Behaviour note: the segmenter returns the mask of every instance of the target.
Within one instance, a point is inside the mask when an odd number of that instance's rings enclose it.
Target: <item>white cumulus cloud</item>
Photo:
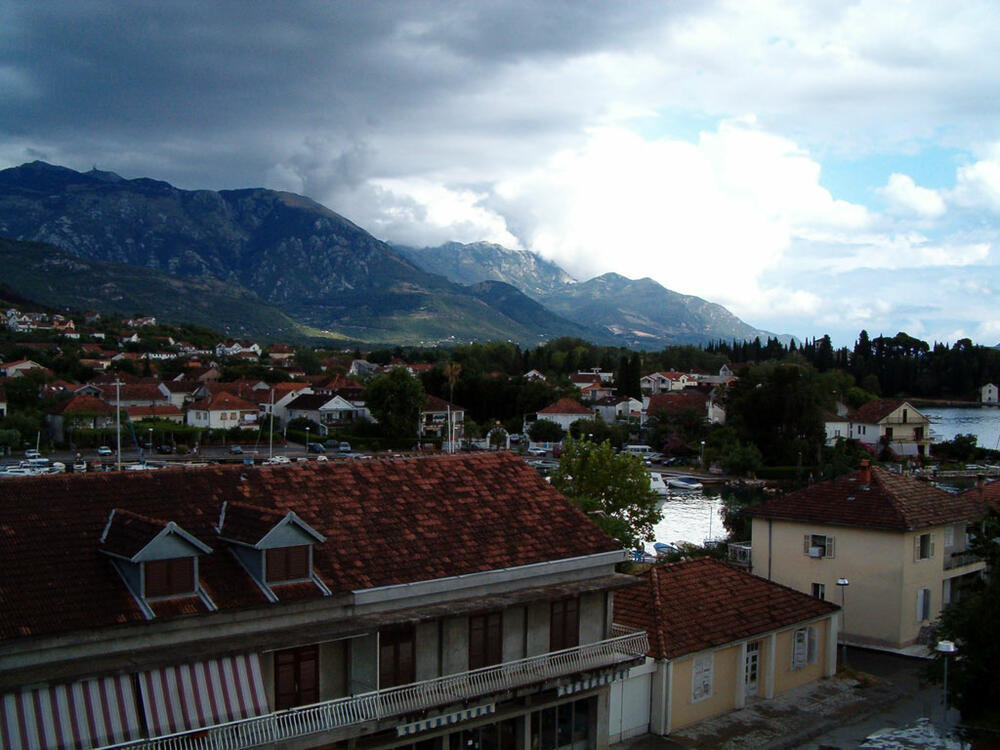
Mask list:
[[[918,186],[910,176],[903,174],[893,173],[890,177],[886,186],[879,188],[877,192],[887,199],[890,209],[893,213],[914,215],[923,218],[936,218],[942,216],[946,211],[945,201],[938,191]]]

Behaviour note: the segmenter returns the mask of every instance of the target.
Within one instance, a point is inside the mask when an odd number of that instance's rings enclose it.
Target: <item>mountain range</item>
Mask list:
[[[652,349],[674,344],[774,336],[749,326],[718,305],[672,292],[650,279],[630,280],[613,273],[579,283],[556,265],[535,254],[483,243],[419,249],[390,246],[326,207],[300,195],[257,188],[217,191],[186,191],[154,179],[128,179],[96,169],[83,173],[39,161],[0,171],[0,235],[12,239],[0,246],[7,286],[42,304],[128,314],[141,311],[174,322],[188,321],[221,329],[227,334],[279,339],[332,338],[366,343],[433,344],[503,339],[531,345],[559,336],[573,336],[599,343]]]

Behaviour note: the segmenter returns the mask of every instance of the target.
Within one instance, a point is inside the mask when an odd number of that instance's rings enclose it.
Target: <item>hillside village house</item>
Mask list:
[[[612,592],[636,579],[614,572],[623,550],[521,460],[502,453],[403,460],[316,462],[254,469],[237,466],[8,479],[0,499],[0,565],[17,587],[4,587],[0,639],[0,734],[10,749],[102,746],[191,750],[206,748],[408,747],[526,749],[607,748],[609,686],[642,660],[649,647],[646,634],[613,622]]]
[[[644,426],[651,419],[655,418],[659,415],[665,415],[669,417],[677,417],[682,415],[686,412],[695,415],[705,423],[725,425],[725,408],[715,397],[714,392],[706,394],[699,390],[689,390],[685,392],[663,392],[651,395],[644,398],[645,405],[641,415],[641,422]]]
[[[57,403],[46,411],[46,421],[50,434],[57,443],[62,443],[68,440],[73,430],[83,429],[90,430],[110,429],[115,427],[115,407],[100,399],[82,392]]]
[[[1000,392],[997,385],[992,383],[986,383],[980,390],[980,398],[982,403],[996,405],[1000,402]]]
[[[307,393],[302,391],[284,407],[284,417],[289,421],[297,419],[306,419],[322,426],[331,426],[348,425],[363,418],[367,411],[364,407],[360,407],[340,396],[326,393]]]
[[[642,408],[642,402],[636,398],[625,396],[608,396],[592,403],[591,405],[595,413],[607,423],[612,424],[618,419],[625,420],[632,418],[639,418]]]
[[[822,599],[838,601],[837,580],[847,579],[844,637],[849,643],[902,650],[917,644],[922,630],[936,620],[943,606],[961,597],[962,585],[981,574],[985,564],[968,551],[969,532],[983,517],[983,504],[969,494],[956,497],[914,477],[892,473],[882,467],[869,467],[865,461],[859,471],[811,486],[747,509],[752,518],[751,564],[753,573]]]
[[[692,724],[745,706],[750,701],[772,698],[784,692],[835,673],[839,607],[740,570],[712,558],[703,557],[666,565],[657,565],[642,574],[641,584],[615,592],[615,620],[648,633],[650,647],[645,665],[631,668],[628,679],[612,685],[611,721],[613,742],[648,731],[662,736]]]
[[[461,440],[464,433],[464,420],[465,408],[452,404],[441,398],[428,394],[426,398],[425,405],[421,411],[418,434],[421,437],[438,437],[449,440],[448,418],[451,418],[451,437],[456,441]]]
[[[568,398],[563,398],[548,406],[536,413],[536,419],[544,419],[558,424],[563,430],[568,431],[571,424],[581,419],[594,419],[594,411],[585,407],[575,400]]]
[[[680,391],[686,388],[697,386],[697,380],[689,374],[673,371],[651,373],[640,378],[640,386],[643,393],[649,395],[673,391]]]
[[[32,360],[23,360],[23,359],[5,363],[0,363],[0,377],[5,377],[10,378],[19,377],[33,370],[46,370],[43,366]]]
[[[215,429],[229,429],[234,427],[255,426],[258,418],[258,405],[247,401],[224,391],[220,391],[206,398],[190,403],[186,412],[186,424],[191,426]]]
[[[895,454],[902,457],[929,456],[929,446],[933,441],[930,435],[930,420],[906,401],[897,399],[881,399],[868,402],[858,409],[851,417],[850,437],[876,451],[885,446]]]

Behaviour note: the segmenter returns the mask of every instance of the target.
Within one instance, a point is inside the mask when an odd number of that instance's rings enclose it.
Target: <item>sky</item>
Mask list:
[[[993,0],[730,2],[664,0],[659,2],[517,1],[300,2],[8,0],[0,5],[0,169],[38,159],[84,171],[94,166],[128,177],[153,177],[186,189],[272,188],[306,194],[386,241],[417,246],[483,241],[538,252],[581,280],[612,271],[631,278],[650,277],[672,290],[720,303],[754,327],[804,338],[829,334],[836,345],[851,346],[862,328],[873,336],[901,331],[928,341],[1000,343],[1000,6]]]

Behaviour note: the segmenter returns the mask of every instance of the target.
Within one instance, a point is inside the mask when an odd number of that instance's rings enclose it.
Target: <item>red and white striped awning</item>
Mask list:
[[[81,750],[139,739],[142,735],[136,698],[131,677],[127,675],[87,680],[64,685],[46,686],[3,695],[0,704],[0,746],[12,750]]]
[[[253,653],[148,671],[138,676],[149,736],[156,737],[260,715],[269,712],[258,654]]]

